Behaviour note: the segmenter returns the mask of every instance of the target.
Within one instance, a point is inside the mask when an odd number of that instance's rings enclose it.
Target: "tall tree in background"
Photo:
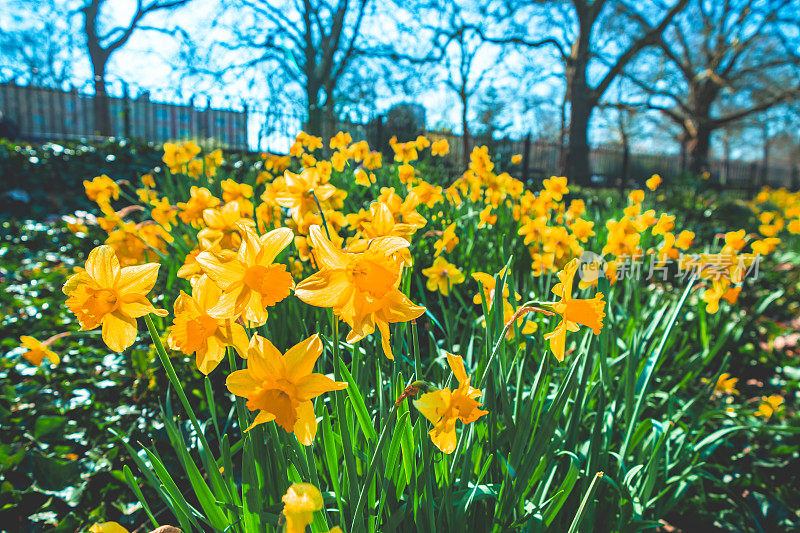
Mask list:
[[[664,31],[690,0],[676,0],[666,5],[659,0],[636,2],[629,0],[562,0],[551,2],[507,0],[493,15],[504,24],[503,32],[493,30],[492,34],[484,33],[483,37],[489,41],[533,48],[552,47],[565,66],[565,88],[570,110],[566,159],[566,175],[582,184],[588,180],[591,171],[589,161],[589,130],[592,114],[609,88],[620,76],[628,64],[645,48],[655,45]]]
[[[467,23],[463,12],[453,4],[448,7],[442,6],[446,11],[441,11],[442,23],[435,30],[435,45],[440,54],[443,67],[443,81],[446,87],[455,93],[459,98],[463,149],[463,160],[465,167],[469,162],[469,156],[471,149],[472,135],[470,126],[472,101],[500,60],[500,56],[495,52],[486,49],[491,45],[481,38],[481,33],[471,24]]]
[[[230,34],[230,39],[210,43],[209,55],[226,55],[231,60],[219,70],[228,71],[258,67],[281,70],[288,86],[295,81],[302,86],[307,116],[306,131],[316,135],[322,135],[325,118],[333,115],[334,94],[357,58],[365,54],[370,46],[365,35],[365,22],[373,8],[371,0],[339,0],[333,3],[322,0],[288,0],[283,2],[272,0],[228,0],[227,20],[222,24]]]
[[[121,26],[107,22],[109,14],[103,12],[112,11],[111,0],[85,0],[80,10],[84,17],[83,31],[89,56],[95,93],[94,108],[95,131],[100,135],[111,135],[111,118],[106,83],[107,66],[112,55],[127,43],[137,29],[145,29],[142,22],[148,15],[160,11],[166,11],[187,4],[190,0],[136,0],[135,11],[127,23]],[[113,11],[121,7],[115,3]]]
[[[16,0],[5,3],[6,18],[0,20],[0,78],[19,80],[30,85],[55,88],[71,83],[74,69],[72,54],[75,50],[74,36],[69,30],[69,17],[63,5],[55,0],[42,0],[35,2],[24,0]]]
[[[723,2],[693,0],[690,5],[660,39],[657,51],[642,57],[636,68],[629,71],[632,79],[651,96],[650,107],[659,110],[683,129],[683,149],[688,153],[688,169],[698,174],[708,168],[712,132],[732,123],[798,97],[800,89],[800,12],[796,0],[730,0]]]

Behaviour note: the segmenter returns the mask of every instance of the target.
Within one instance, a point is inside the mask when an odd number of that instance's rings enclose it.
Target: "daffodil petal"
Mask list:
[[[135,342],[137,334],[136,319],[123,315],[118,312],[113,312],[105,315],[102,321],[102,337],[107,346],[112,350],[116,352],[122,352]]]
[[[297,420],[294,426],[294,432],[299,442],[306,446],[311,446],[317,431],[317,423],[313,405],[311,401],[302,401],[297,408]]]
[[[295,381],[311,373],[319,357],[322,353],[323,347],[319,336],[316,334],[311,336],[290,348],[285,354],[284,357],[287,369],[287,375],[290,380]]]
[[[106,288],[110,288],[115,286],[120,275],[121,269],[114,249],[108,245],[101,245],[91,251],[85,265],[86,272],[102,287]]]

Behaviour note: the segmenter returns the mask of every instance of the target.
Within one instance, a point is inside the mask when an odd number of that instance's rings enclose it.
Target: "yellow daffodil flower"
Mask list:
[[[94,178],[90,181],[84,179],[83,183],[87,197],[91,200],[99,204],[107,204],[111,199],[115,200],[119,198],[120,190],[119,185],[106,174]]]
[[[460,240],[455,231],[457,223],[453,222],[445,229],[440,238],[434,244],[435,252],[435,256],[440,256],[443,252],[450,253],[458,242]]]
[[[111,521],[113,522],[106,522],[92,525],[89,529],[89,533],[129,533],[129,530],[119,524],[119,523]]]
[[[663,180],[658,174],[653,174],[650,178],[646,180],[645,184],[649,190],[654,191],[659,187]]]
[[[459,420],[465,424],[474,422],[489,411],[480,410],[482,404],[475,399],[481,396],[481,391],[470,386],[470,378],[466,373],[462,357],[451,354],[446,354],[448,363],[459,384],[455,391],[448,389],[435,390],[424,394],[418,399],[413,402],[418,411],[435,426],[429,432],[432,441],[443,453],[450,454],[455,450],[457,442],[455,423]]]
[[[136,318],[152,313],[166,317],[166,310],[156,309],[145,296],[156,283],[159,264],[153,263],[121,268],[116,254],[111,246],[102,245],[92,250],[86,262],[85,270],[70,277],[63,286],[63,291],[68,297],[66,305],[76,315],[83,331],[102,326],[102,337],[107,346],[114,351],[121,352],[134,343],[137,333]]]
[[[314,259],[320,270],[298,284],[295,292],[298,298],[310,305],[333,308],[334,313],[347,323],[352,329],[347,338],[347,342],[354,342],[374,332],[376,327],[380,330],[383,349],[387,357],[394,359],[389,341],[389,323],[403,322],[419,317],[426,309],[414,304],[398,289],[403,266],[403,260],[400,253],[409,246],[409,241],[399,237],[382,237],[371,240],[362,252],[346,251],[333,244],[323,233],[322,229],[315,225],[310,228],[309,240],[314,249]]]
[[[429,291],[438,291],[444,296],[448,296],[452,286],[464,282],[465,278],[464,274],[454,265],[450,263],[443,257],[439,256],[434,261],[432,266],[421,271],[427,278],[426,285]]]
[[[347,382],[337,382],[324,375],[312,372],[314,365],[322,353],[323,347],[318,335],[313,335],[289,349],[285,354],[281,354],[270,341],[256,334],[251,338],[247,353],[248,368],[231,373],[226,380],[226,387],[236,396],[247,398],[246,404],[249,410],[259,412],[247,431],[258,425],[273,420],[288,433],[294,432],[299,442],[307,446],[311,445],[317,431],[317,422],[312,399],[326,392],[345,389]]]
[[[762,396],[762,401],[756,413],[756,416],[762,416],[768,419],[777,411],[780,410],[784,402],[783,396],[778,395],[772,395],[768,396]]]
[[[579,324],[592,328],[594,335],[599,335],[603,326],[604,310],[605,304],[602,293],[597,293],[593,299],[576,299],[571,296],[574,278],[580,263],[578,259],[573,259],[557,274],[560,282],[553,287],[552,292],[562,299],[558,302],[549,306],[541,306],[556,313],[562,318],[560,322],[553,331],[545,335],[545,339],[550,340],[550,349],[559,361],[563,361],[565,352],[566,331],[578,332]]]
[[[216,305],[222,294],[222,290],[213,283],[206,275],[202,275],[194,282],[191,296],[182,291],[174,303],[174,319],[168,342],[171,348],[187,354],[196,354],[196,365],[203,374],[209,374],[225,356],[225,346],[234,346],[243,358],[246,354],[248,342],[247,334],[241,325],[229,319],[220,319],[209,316],[208,311]]]
[[[435,141],[431,145],[431,155],[436,156],[444,156],[448,154],[450,150],[449,143],[446,139],[440,139]]]
[[[49,341],[42,342],[30,336],[21,336],[20,339],[22,347],[26,348],[25,352],[21,355],[32,364],[38,366],[40,366],[45,357],[53,364],[55,365],[59,363],[59,358],[57,354],[49,348]]]
[[[295,237],[289,228],[279,228],[260,236],[241,225],[242,243],[235,257],[222,257],[209,251],[198,254],[196,260],[204,271],[223,291],[216,304],[208,310],[208,315],[218,319],[234,319],[239,316],[256,325],[264,324],[268,318],[267,307],[273,306],[287,297],[294,285],[292,278],[285,265],[272,263],[278,255]]]

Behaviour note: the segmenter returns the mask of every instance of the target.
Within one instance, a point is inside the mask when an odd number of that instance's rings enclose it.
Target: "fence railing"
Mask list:
[[[146,93],[134,98],[125,95],[104,97],[110,115],[110,136],[128,138],[135,137],[154,142],[164,142],[176,139],[197,139],[209,144],[236,149],[248,149],[248,138],[247,134],[248,120],[246,108],[240,110],[205,108],[152,101]],[[68,91],[50,88],[21,86],[11,83],[1,83],[0,88],[0,110],[6,129],[15,130],[19,137],[36,140],[98,139],[97,133],[95,107],[98,102],[93,95],[86,94],[75,89]]]
[[[205,108],[195,107],[193,98],[186,103],[168,103],[152,101],[147,92],[131,99],[123,89],[122,94],[107,97],[111,120],[111,134],[118,137],[137,138],[158,143],[174,140],[198,140],[208,146],[256,152],[287,153],[296,136],[306,125],[306,115],[279,108],[263,108],[243,103],[239,109],[215,109],[207,103]],[[0,83],[0,118],[5,119],[5,129],[21,138],[35,140],[95,139],[95,96],[74,89],[70,91]],[[683,169],[680,155],[630,153],[626,170],[622,148],[602,147],[591,150],[592,185],[613,186],[623,180],[640,182],[656,172],[666,180],[676,178]],[[529,180],[538,180],[563,172],[564,148],[557,143],[530,139],[487,139],[479,137],[471,140],[470,146],[487,143],[502,168],[510,169],[515,176]],[[799,169],[774,166],[766,167],[758,162],[712,160],[709,166],[712,182],[730,188],[756,188],[762,185],[797,187],[800,183]],[[393,134],[406,141],[412,133],[406,128],[398,130],[381,115],[362,122],[327,115],[322,120],[323,137],[327,138],[339,131],[348,131],[355,140],[367,140],[371,146],[388,152],[388,140]],[[450,141],[451,153],[445,162],[455,169],[461,168],[465,159],[463,137],[454,133],[415,131]],[[521,154],[527,166],[510,165],[513,154]],[[0,127],[0,137],[10,134]]]

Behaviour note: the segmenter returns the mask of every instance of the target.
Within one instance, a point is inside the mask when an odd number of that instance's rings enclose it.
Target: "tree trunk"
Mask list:
[[[566,155],[567,124],[566,115],[566,110],[568,99],[568,94],[565,94],[560,107],[560,117],[561,121],[560,125],[558,149],[558,164],[559,176],[566,176],[567,172],[566,163],[567,162]]]
[[[629,175],[630,157],[629,140],[627,135],[623,134],[622,137],[622,157],[621,172],[619,186],[620,196],[623,200]]]
[[[306,133],[316,136],[322,136],[323,132],[323,120],[324,112],[319,103],[319,86],[315,84],[307,84],[306,88],[307,96],[307,121],[305,127]]]
[[[680,173],[683,174],[687,171],[688,155],[688,134],[684,131],[681,135],[679,139],[680,146],[679,165]]]
[[[463,161],[464,169],[468,168],[470,159],[470,152],[471,138],[468,121],[468,96],[463,89],[460,93],[462,108],[461,120],[462,122],[462,134],[463,156]]]
[[[105,70],[106,64],[100,59],[92,61],[94,88],[95,93],[93,102],[94,126],[94,131],[96,135],[105,136],[110,136],[114,133],[111,130],[111,119],[109,101],[105,83]]]
[[[569,127],[569,134],[566,158],[567,177],[571,181],[581,185],[589,185],[591,172],[588,133],[589,122],[592,109],[588,93],[588,87],[584,84],[573,84],[571,91],[571,107]]]
[[[769,170],[771,150],[771,140],[766,125],[764,125],[763,135],[764,134],[762,161],[762,170],[759,182],[759,188],[760,188],[767,184],[769,177]]]
[[[710,141],[712,130],[702,125],[697,128],[695,135],[690,139],[688,144],[689,166],[690,172],[695,175],[699,175],[709,170],[709,163]]]

